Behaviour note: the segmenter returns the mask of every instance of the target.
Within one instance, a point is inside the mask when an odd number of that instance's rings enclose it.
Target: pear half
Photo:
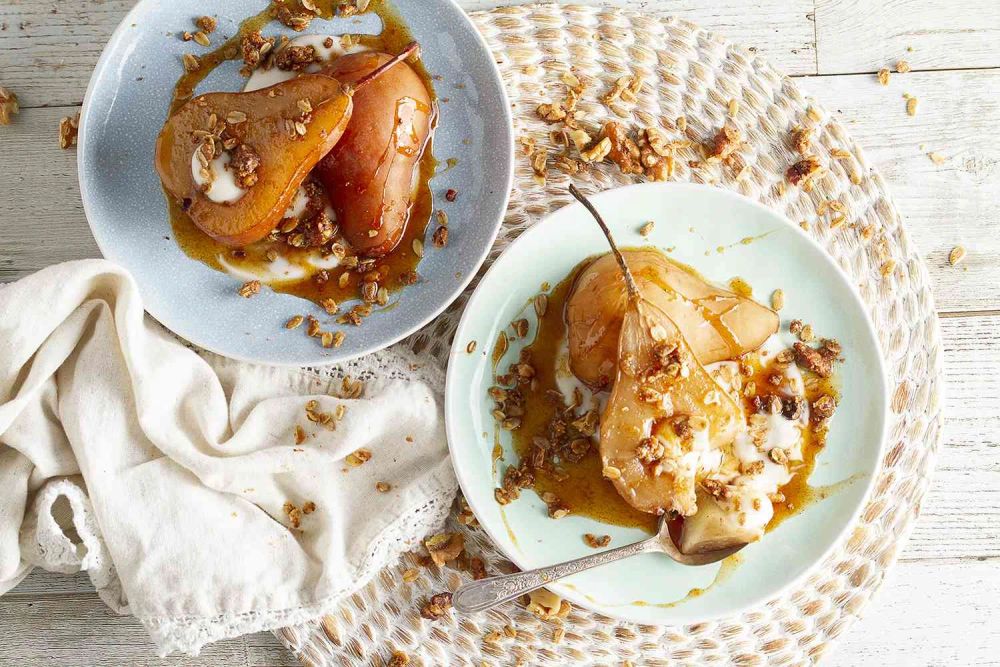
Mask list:
[[[626,250],[622,252],[644,300],[655,306],[673,320],[701,364],[735,358],[759,347],[779,328],[779,317],[774,311],[754,301],[708,283],[687,267],[674,262],[657,250]],[[614,378],[622,322],[628,298],[622,271],[611,253],[596,259],[578,276],[566,308],[571,370],[579,379],[592,387],[603,388]]]
[[[157,140],[155,164],[165,191],[182,206],[196,226],[216,240],[230,246],[244,246],[264,238],[280,221],[300,186],[320,159],[339,141],[352,115],[353,105],[351,94],[337,79],[321,75],[304,75],[260,90],[241,93],[211,93],[195,97],[169,117]],[[235,201],[212,201],[196,181],[192,166],[195,155],[206,139],[206,133],[213,134],[234,148],[245,145],[259,161],[254,174],[256,179]]]
[[[600,452],[604,466],[604,475],[611,480],[627,503],[641,511],[659,514],[673,511],[685,516],[696,513],[697,482],[706,471],[717,466],[723,450],[731,448],[742,413],[741,409],[705,369],[673,320],[657,306],[641,297],[628,297],[622,319],[617,354],[617,370],[611,394],[601,419]]]

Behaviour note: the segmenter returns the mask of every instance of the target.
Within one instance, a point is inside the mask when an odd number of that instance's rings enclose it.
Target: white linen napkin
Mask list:
[[[206,642],[305,621],[327,613],[444,520],[457,487],[447,453],[441,408],[442,372],[396,351],[379,353],[325,374],[239,363],[190,350],[144,314],[136,284],[122,268],[101,259],[56,265],[0,290],[0,594],[12,589],[36,565],[56,572],[88,571],[103,599],[117,611],[138,617],[163,655],[176,650],[195,654]],[[66,536],[51,514],[54,502],[67,498],[80,544]],[[344,414],[333,430],[307,418],[305,405],[315,399],[315,413]],[[371,452],[370,461],[354,467],[344,460],[360,448]],[[342,385],[344,372],[365,381],[363,394]],[[294,529],[286,502],[300,510],[316,504]],[[296,425],[308,434],[304,443],[296,445]],[[392,486],[387,492],[375,489],[379,481]]]

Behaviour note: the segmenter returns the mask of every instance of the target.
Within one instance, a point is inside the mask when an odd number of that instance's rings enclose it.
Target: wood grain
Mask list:
[[[1000,123],[1000,69],[914,73],[893,76],[888,87],[879,85],[874,75],[823,76],[802,78],[797,83],[826,107],[836,111],[854,139],[885,178],[910,235],[926,261],[935,286],[936,305],[941,312],[1000,310],[1000,206],[1000,145],[989,138]],[[957,243],[969,250],[964,262],[956,268],[949,265],[946,256]],[[917,116],[907,114],[903,92],[916,96],[919,101]],[[927,155],[933,151],[945,157],[944,164],[935,164]]]
[[[964,0],[957,2],[942,0],[816,0],[818,66],[820,74],[874,72],[883,67],[893,68],[897,60],[904,59],[916,70],[956,68],[983,68],[1000,66],[1000,4],[993,0]]]
[[[22,667],[118,667],[124,665],[131,667],[201,666],[254,667],[295,667],[299,664],[271,633],[259,633],[208,645],[197,658],[177,656],[160,659],[156,657],[155,647],[147,637],[140,623],[132,617],[116,615],[108,609],[96,594],[92,592],[68,595],[3,596],[0,600],[0,664]]]
[[[609,3],[676,14],[756,49],[781,70],[794,75],[824,74],[800,79],[800,85],[840,115],[854,137],[885,176],[911,236],[927,263],[935,284],[938,309],[949,316],[942,320],[949,420],[933,483],[909,542],[875,601],[824,662],[831,665],[999,665],[1000,531],[1000,269],[1000,149],[991,137],[1000,120],[1000,69],[1000,43],[1000,5],[994,0],[883,0],[718,0],[708,3],[685,0],[603,0]],[[57,148],[58,119],[75,111],[101,49],[134,0],[82,0],[68,4],[43,0],[0,1],[0,84],[18,91],[24,109],[14,125],[0,129],[0,281],[16,279],[52,263],[99,254],[84,217],[76,178],[76,154]],[[0,663],[27,667],[93,665],[291,667],[299,664],[270,633],[260,633],[208,646],[201,656],[158,659],[139,622],[112,614],[94,594],[88,578],[35,572],[0,602]],[[886,89],[869,74],[904,57],[919,72],[894,76]],[[485,9],[501,4],[523,4],[529,0],[458,0],[467,10]],[[956,243],[969,249],[961,266],[949,267],[945,256]],[[921,100],[915,118],[905,114],[903,91]],[[926,157],[933,150],[948,158],[939,166]]]
[[[113,0],[65,2],[43,2],[39,0],[25,0],[0,3],[0,83],[18,93],[23,107],[80,105],[86,86],[98,57],[113,30],[133,5],[133,0]]]
[[[996,602],[1000,595],[1000,570],[995,562],[965,562],[961,563],[901,563],[892,571],[872,604],[865,608],[863,619],[848,631],[848,636],[833,646],[833,652],[822,664],[832,667],[892,666],[907,667],[980,666],[999,665],[1000,624],[996,623]]]
[[[0,171],[0,256],[0,281],[10,281],[52,264],[73,259],[100,257],[99,252],[84,216],[77,179],[76,150],[60,150],[58,142],[58,128],[61,117],[75,111],[71,109],[25,109],[13,124],[0,129],[0,164],[6,165]],[[152,202],[151,206],[162,206],[162,202]]]

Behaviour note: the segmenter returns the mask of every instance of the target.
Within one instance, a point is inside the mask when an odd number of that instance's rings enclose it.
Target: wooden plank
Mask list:
[[[61,106],[81,103],[92,70],[104,45],[117,25],[134,4],[134,0],[111,0],[56,3],[39,0],[26,0],[19,2],[0,2],[0,83],[18,93],[23,106]]]
[[[87,0],[80,2],[54,4],[43,0],[25,0],[0,6],[0,40],[0,83],[18,93],[24,107],[77,105],[81,103],[92,70],[111,33],[134,3],[130,0]],[[666,0],[649,0],[642,5],[644,10],[670,12],[719,32],[741,44],[754,47],[784,71],[793,74],[816,74],[813,22],[807,16],[813,9],[812,0],[766,0],[749,5],[741,0],[729,0],[709,4]],[[459,4],[470,11],[489,8],[501,4],[492,0],[461,0]],[[191,26],[164,26],[165,31],[184,30]],[[636,3],[620,0],[619,4],[633,8]],[[253,11],[263,4],[251,3]],[[592,5],[601,0],[586,0]]]
[[[76,150],[60,150],[58,143],[58,127],[61,117],[74,111],[65,109],[26,109],[20,114],[14,124],[0,128],[0,161],[4,166],[0,171],[0,219],[3,223],[0,233],[0,282],[12,281],[46,266],[68,260],[101,256],[84,217],[77,178]]]
[[[853,138],[862,146],[870,162],[882,172],[913,241],[926,261],[934,283],[938,310],[946,312],[1000,310],[1000,206],[1000,144],[990,139],[1000,123],[1000,69],[917,73],[893,76],[888,87],[880,86],[873,75],[806,77],[797,82],[828,109],[835,110]],[[969,253],[961,266],[953,267],[947,263],[947,255],[955,244],[964,244]],[[904,91],[919,99],[917,116],[906,114]],[[935,164],[927,155],[934,151],[947,158],[943,164]]]
[[[914,69],[979,68],[1000,66],[1000,6],[995,0],[963,0],[959,3],[936,0],[816,0],[816,10],[818,65],[820,74],[874,72],[883,67],[893,67],[898,60],[906,59]]]
[[[995,648],[1000,644],[1000,625],[996,601],[1000,595],[1000,568],[994,562],[933,563],[902,563],[892,573],[872,604],[864,609],[862,619],[850,628],[822,663],[830,667],[857,667],[865,665],[921,667],[939,667],[947,665],[1000,665],[1000,655]]]

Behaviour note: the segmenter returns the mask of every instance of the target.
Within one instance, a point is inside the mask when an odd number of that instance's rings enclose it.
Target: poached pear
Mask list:
[[[737,357],[760,347],[779,328],[779,317],[774,311],[750,299],[708,283],[689,268],[671,260],[658,250],[622,250],[642,298],[667,315],[677,325],[701,365]],[[623,317],[629,300],[623,275],[614,255],[608,254],[596,259],[578,275],[566,307],[571,371],[582,381],[594,388],[604,388],[614,379]]]
[[[337,217],[341,232],[357,252],[368,257],[381,257],[392,251],[402,238],[410,216],[419,162],[429,142],[434,112],[431,94],[417,73],[406,63],[401,63],[376,81],[358,91],[354,99],[356,112],[344,132],[342,139],[317,166],[317,175],[323,184]],[[340,57],[322,72],[346,83],[354,83],[391,59],[389,54],[374,52],[359,52]]]
[[[626,502],[641,511],[659,514],[674,512],[686,517],[697,512],[697,487],[701,477],[720,463],[723,451],[731,448],[743,416],[741,408],[706,370],[674,320],[641,292],[625,258],[618,249],[606,224],[591,203],[573,185],[569,190],[592,214],[609,241],[625,293],[618,340],[615,352],[614,383],[601,419],[599,448],[605,477],[610,479]]]
[[[302,183],[316,164],[340,139],[352,115],[352,96],[338,80],[324,75],[306,75],[260,90],[241,93],[210,93],[193,98],[169,118],[157,139],[155,165],[167,195],[178,201],[197,227],[219,242],[236,247],[244,246],[264,238],[280,222]],[[213,199],[206,190],[214,186],[213,179],[236,179],[235,197],[220,202]],[[196,180],[195,160],[199,160],[208,177]],[[218,173],[220,167],[236,175]],[[196,157],[196,151],[202,152],[203,158]]]

